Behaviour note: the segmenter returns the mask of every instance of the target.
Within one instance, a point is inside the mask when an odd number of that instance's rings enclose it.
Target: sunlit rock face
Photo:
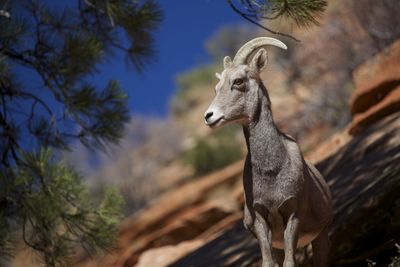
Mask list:
[[[394,43],[358,67],[353,73],[353,77],[356,89],[351,95],[350,104],[350,108],[353,115],[353,119],[349,130],[350,134],[357,134],[370,125],[384,117],[400,110],[400,38]]]
[[[367,258],[359,255],[366,255],[379,263],[387,263],[395,248],[395,234],[400,230],[397,222],[400,220],[398,193],[400,189],[400,167],[398,163],[400,159],[400,113],[398,112],[378,122],[355,137],[348,137],[346,131],[321,145],[327,150],[327,157],[318,163],[317,167],[326,178],[331,188],[334,202],[334,216],[330,233],[332,244],[331,253],[332,257],[331,264],[335,266],[362,266]],[[257,242],[248,235],[239,221],[236,225],[201,247],[185,256],[170,266],[176,267],[191,266],[260,266],[260,258]],[[298,252],[297,257],[306,265],[310,258],[309,249]],[[340,148],[333,149],[338,140],[347,139]]]

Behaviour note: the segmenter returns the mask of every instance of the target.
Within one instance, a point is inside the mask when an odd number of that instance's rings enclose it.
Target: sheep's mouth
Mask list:
[[[225,123],[224,117],[222,116],[220,117],[214,121],[210,123],[208,122],[205,123],[211,128],[214,128],[220,126],[224,121]]]

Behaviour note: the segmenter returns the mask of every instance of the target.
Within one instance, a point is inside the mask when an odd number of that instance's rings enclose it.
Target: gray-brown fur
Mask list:
[[[272,117],[271,104],[267,91],[259,76],[259,72],[265,65],[267,60],[266,51],[261,46],[269,44],[284,48],[283,44],[272,38],[258,38],[251,41],[244,46],[251,47],[251,51],[240,50],[239,61],[233,61],[227,56],[224,60],[224,71],[216,76],[220,79],[216,87],[216,97],[205,114],[206,124],[213,128],[221,126],[228,123],[235,122],[242,124],[248,150],[245,164],[243,181],[245,196],[244,219],[244,226],[259,240],[263,262],[262,267],[273,267],[282,264],[274,252],[278,249],[284,249],[283,267],[296,266],[294,255],[296,248],[312,243],[313,249],[314,266],[319,267],[326,266],[329,249],[328,228],[332,215],[330,191],[323,177],[313,165],[305,161],[295,139],[279,131],[275,125]],[[255,53],[254,57],[248,63],[250,55]]]

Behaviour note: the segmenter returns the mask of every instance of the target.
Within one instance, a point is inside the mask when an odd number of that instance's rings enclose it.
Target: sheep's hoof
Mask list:
[[[263,262],[262,265],[262,267],[278,267],[280,266],[276,263],[267,262]]]
[[[295,261],[285,261],[283,265],[283,267],[297,267],[297,263],[296,265]]]

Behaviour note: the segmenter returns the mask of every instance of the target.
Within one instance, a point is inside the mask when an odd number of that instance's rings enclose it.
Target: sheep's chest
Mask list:
[[[289,198],[296,197],[298,189],[294,185],[297,183],[291,179],[286,178],[281,180],[281,174],[275,175],[271,175],[267,173],[261,173],[253,172],[251,179],[248,179],[251,185],[245,186],[245,194],[251,194],[251,198],[254,206],[256,204],[261,205],[270,213],[274,213],[278,212],[279,207]]]

